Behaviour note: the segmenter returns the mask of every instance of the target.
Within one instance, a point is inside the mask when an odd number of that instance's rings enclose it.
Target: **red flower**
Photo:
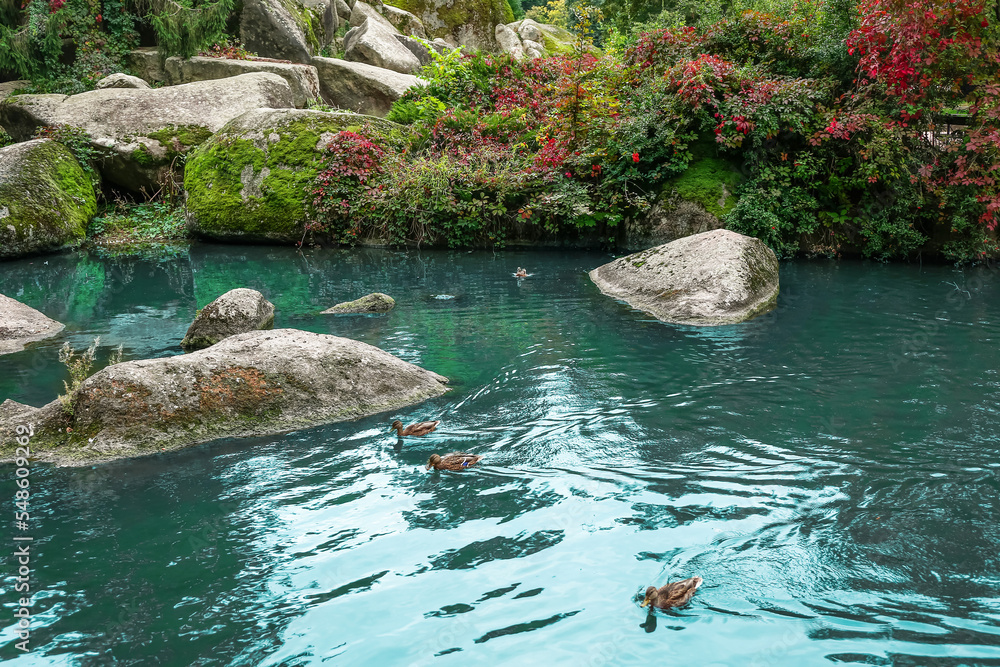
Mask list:
[[[566,172],[565,175],[567,178],[571,178],[572,176],[573,175],[569,172]]]
[[[633,162],[637,163],[641,160],[640,159],[639,153],[635,152],[632,155]]]

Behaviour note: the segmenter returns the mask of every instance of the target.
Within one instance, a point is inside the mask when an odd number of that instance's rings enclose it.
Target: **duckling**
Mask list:
[[[438,470],[442,470],[461,471],[478,463],[482,458],[482,456],[458,452],[453,452],[442,456],[438,454],[433,454],[429,459],[426,468],[429,471],[432,467]]]
[[[652,585],[646,589],[645,598],[641,606],[664,609],[682,606],[688,603],[695,593],[696,589],[704,582],[700,575],[667,584],[658,589]]]
[[[400,421],[396,420],[391,425],[391,429],[396,430],[398,437],[411,436],[423,436],[435,430],[440,421],[431,421],[414,423],[404,427]]]

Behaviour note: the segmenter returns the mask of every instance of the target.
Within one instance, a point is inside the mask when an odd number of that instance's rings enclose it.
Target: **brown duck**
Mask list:
[[[700,575],[667,584],[658,589],[652,585],[646,589],[645,598],[641,606],[646,607],[665,609],[682,606],[688,603],[695,593],[696,589],[704,582]]]
[[[458,452],[453,452],[442,456],[438,454],[433,454],[429,459],[426,468],[429,471],[432,467],[438,470],[442,470],[461,471],[478,463],[482,458],[482,456]]]
[[[396,430],[399,437],[410,436],[423,436],[435,430],[440,421],[434,421],[420,422],[408,425],[404,427],[400,421],[396,420],[391,425],[391,429]]]

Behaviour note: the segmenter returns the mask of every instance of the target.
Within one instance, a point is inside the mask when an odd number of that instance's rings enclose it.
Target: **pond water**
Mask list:
[[[829,664],[1000,665],[1000,270],[820,261],[782,264],[778,309],[744,325],[702,329],[664,324],[600,294],[585,273],[610,258],[600,253],[319,250],[301,254],[286,249],[197,245],[166,260],[104,259],[77,253],[1,264],[0,290],[68,324],[64,336],[0,358],[0,396],[39,405],[55,398],[64,377],[57,350],[66,339],[80,349],[101,335],[100,362],[121,342],[127,359],[173,355],[197,309],[234,286],[259,288],[276,306],[276,325],[357,338],[452,379],[453,391],[440,398],[389,414],[266,438],[219,441],[167,454],[80,469],[32,468],[34,622],[29,655],[17,652],[10,614],[0,630],[0,658],[24,665],[400,665],[573,664],[822,665]],[[689,607],[648,617],[637,598],[643,587],[698,574],[706,580]],[[318,310],[372,291],[391,293],[398,307],[384,316],[319,316]],[[424,472],[429,454],[454,450],[483,454],[483,466],[461,474]],[[438,431],[397,448],[388,423],[442,419]],[[2,602],[12,611],[14,560],[4,558]],[[13,467],[2,466],[0,491],[13,498]],[[3,517],[1,537],[10,546],[13,522]],[[520,264],[533,275],[520,281],[511,275]]]

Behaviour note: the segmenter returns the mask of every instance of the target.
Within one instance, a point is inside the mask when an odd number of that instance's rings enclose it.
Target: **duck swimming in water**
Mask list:
[[[641,606],[645,607],[665,609],[682,606],[688,603],[695,593],[698,587],[704,582],[700,575],[667,584],[658,589],[652,585],[646,589],[645,598]]]
[[[411,436],[423,436],[435,430],[441,420],[434,421],[420,422],[408,425],[404,427],[400,421],[396,420],[391,425],[391,429],[396,430],[398,437]]]
[[[482,458],[482,456],[458,452],[454,452],[442,456],[438,454],[433,454],[429,459],[426,468],[429,471],[432,467],[438,470],[461,471],[478,463]]]

